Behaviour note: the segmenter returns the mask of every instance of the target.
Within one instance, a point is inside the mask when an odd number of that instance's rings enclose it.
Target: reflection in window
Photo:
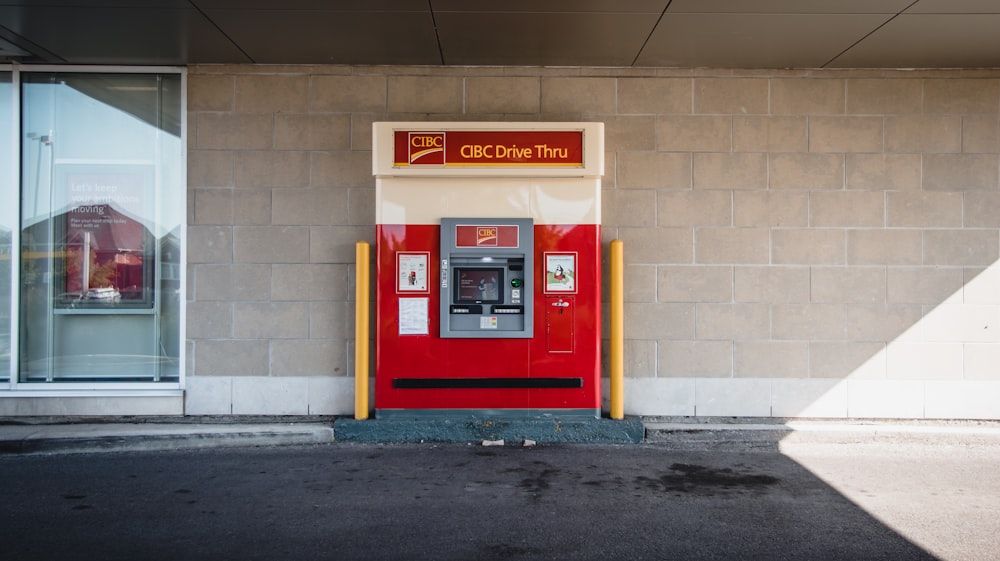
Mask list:
[[[21,76],[22,131],[19,382],[177,382],[180,370],[180,280],[175,273],[180,263],[180,234],[185,217],[180,130],[181,108],[181,76],[150,73],[146,75],[23,72]]]
[[[8,384],[11,367],[11,320],[12,300],[11,296],[12,280],[12,234],[13,226],[16,222],[16,206],[11,202],[16,201],[15,174],[16,166],[14,165],[16,154],[13,145],[13,137],[11,133],[14,129],[11,116],[12,92],[12,77],[10,72],[0,72],[0,384]]]

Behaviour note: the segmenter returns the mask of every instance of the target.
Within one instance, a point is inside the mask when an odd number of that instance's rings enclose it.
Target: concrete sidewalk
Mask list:
[[[138,451],[240,446],[244,447],[319,444],[339,442],[372,443],[409,442],[477,442],[494,439],[484,427],[493,427],[498,435],[520,435],[507,438],[506,445],[522,445],[526,437],[521,423],[484,421],[451,428],[430,427],[437,432],[419,439],[421,429],[410,424],[387,430],[388,421],[357,421],[346,418],[320,417],[171,417],[167,418],[0,418],[0,454],[86,453],[108,451]],[[598,422],[599,430],[590,426],[580,439],[568,434],[564,424],[556,422],[550,427],[534,428],[539,443],[578,443],[623,444],[640,442],[684,450],[777,448],[784,443],[883,443],[896,442],[927,444],[945,441],[978,446],[1000,446],[1000,421],[855,421],[744,419],[632,418],[631,436],[619,440],[617,433],[625,431],[614,421],[603,419]],[[553,431],[561,433],[558,438],[547,438]]]

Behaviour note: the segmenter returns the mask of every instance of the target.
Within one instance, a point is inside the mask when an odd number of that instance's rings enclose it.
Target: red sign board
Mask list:
[[[489,130],[471,131],[398,131],[394,132],[394,166],[472,166],[481,167],[504,166],[552,166],[583,167],[583,131],[493,131]]]
[[[509,248],[518,247],[518,225],[457,225],[455,235],[456,247],[496,247]]]

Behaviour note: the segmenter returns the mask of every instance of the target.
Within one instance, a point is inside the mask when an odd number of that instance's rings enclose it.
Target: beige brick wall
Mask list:
[[[626,375],[633,378],[1000,380],[1000,297],[996,264],[1000,254],[1000,71],[750,71],[728,70],[233,66],[194,66],[189,73],[189,334],[192,376],[345,376],[353,366],[353,243],[374,238],[373,179],[370,173],[371,122],[378,120],[576,120],[606,122],[607,175],[604,179],[604,240],[625,240],[626,280]]]

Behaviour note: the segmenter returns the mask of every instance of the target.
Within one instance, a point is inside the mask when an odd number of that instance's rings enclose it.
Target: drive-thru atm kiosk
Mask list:
[[[376,176],[376,222],[377,226],[375,407],[378,418],[489,416],[538,417],[595,417],[600,415],[601,269],[601,181],[604,149],[602,123],[478,123],[380,122],[373,125],[373,172]]]

